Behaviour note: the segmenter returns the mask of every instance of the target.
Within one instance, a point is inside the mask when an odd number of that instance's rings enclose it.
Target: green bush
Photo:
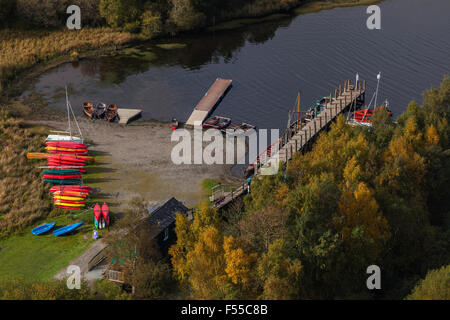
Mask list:
[[[163,25],[161,17],[162,16],[158,13],[154,13],[153,11],[147,10],[142,14],[141,19],[141,31],[146,37],[151,38],[157,36],[162,33],[163,29]]]

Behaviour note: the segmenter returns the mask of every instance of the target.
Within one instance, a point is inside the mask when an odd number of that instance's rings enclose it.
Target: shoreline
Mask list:
[[[10,100],[18,97],[32,81],[44,73],[65,63],[75,62],[87,59],[96,58],[103,55],[109,55],[115,52],[142,44],[157,42],[170,43],[175,38],[167,35],[151,39],[139,39],[138,35],[131,40],[120,45],[114,45],[81,51],[75,60],[70,54],[63,54],[44,62],[40,62],[30,67],[18,72],[13,80],[2,89],[0,85],[0,103],[7,104]],[[286,12],[274,12],[258,16],[241,17],[222,22],[213,27],[208,25],[201,29],[177,33],[175,37],[190,34],[197,34],[199,35],[214,32],[223,32],[240,29],[250,25],[283,19],[289,17],[329,10],[340,7],[350,7],[374,4],[384,0],[362,0],[355,2],[344,0],[344,2],[334,2],[310,0]]]

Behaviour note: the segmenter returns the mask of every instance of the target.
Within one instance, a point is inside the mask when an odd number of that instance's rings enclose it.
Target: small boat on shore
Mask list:
[[[118,116],[118,109],[116,105],[117,104],[110,104],[107,109],[105,113],[105,117],[106,121],[111,122],[113,122]]]
[[[59,236],[70,233],[78,228],[82,225],[83,225],[83,222],[79,222],[79,223],[72,224],[61,228],[54,231],[53,232],[53,233],[56,237]]]
[[[37,227],[33,229],[32,230],[32,234],[36,235],[40,235],[45,233],[52,229],[56,224],[56,222],[52,222],[54,223],[48,223]]]
[[[89,102],[84,102],[83,105],[83,110],[84,114],[90,118],[93,118],[95,113],[95,110],[93,104]]]
[[[176,130],[178,128],[179,124],[178,120],[176,118],[172,118],[170,127],[171,127],[172,130]]]
[[[244,134],[251,130],[256,128],[256,126],[243,122],[239,124],[228,128],[227,130],[226,128],[226,134],[230,136],[239,136]]]
[[[105,115],[107,107],[105,103],[101,102],[96,106],[95,111],[94,117],[98,119],[103,119]]]
[[[109,226],[110,218],[109,209],[108,205],[104,202],[101,208],[102,214],[104,220],[103,229],[105,226],[106,223],[106,226]]]
[[[219,118],[216,116],[211,118],[210,118],[205,121],[202,126],[204,129],[212,127],[218,123],[219,122]]]

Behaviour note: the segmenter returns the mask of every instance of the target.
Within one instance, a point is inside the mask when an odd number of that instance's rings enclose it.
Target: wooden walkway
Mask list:
[[[233,80],[217,78],[213,84],[206,93],[197,105],[189,118],[185,124],[189,126],[193,126],[197,123],[202,124],[212,111],[217,104],[218,104],[225,94],[231,85],[232,81]]]
[[[303,125],[297,131],[296,121],[288,128],[280,138],[276,144],[270,146],[271,154],[267,156],[261,154],[253,164],[255,168],[255,177],[258,173],[258,168],[267,164],[271,160],[288,163],[296,152],[304,152],[312,143],[320,132],[326,129],[336,119],[338,115],[349,110],[351,105],[357,105],[357,103],[364,103],[366,87],[365,80],[363,83],[358,82],[354,87],[348,79],[344,85],[335,90],[334,98],[330,93],[329,101],[321,112],[310,121]],[[241,195],[247,193],[249,183],[245,182],[238,188],[232,192],[225,193],[213,204],[213,208],[221,208],[225,206]],[[275,152],[278,148],[279,152]]]
[[[351,105],[359,101],[364,101],[365,97],[365,84],[363,85],[359,84],[357,88],[350,85],[350,82],[346,82],[344,89],[340,94],[335,94],[335,98],[330,95],[330,102],[327,103],[323,111],[297,131],[291,132],[287,131],[283,136],[278,155],[273,155],[278,157],[278,161],[289,162],[297,151],[304,151],[304,148],[314,141],[314,140],[319,133],[326,128],[336,119],[338,115],[346,111],[348,111]]]

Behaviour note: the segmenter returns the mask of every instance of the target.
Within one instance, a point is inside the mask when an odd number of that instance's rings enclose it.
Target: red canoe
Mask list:
[[[62,186],[54,186],[50,188],[49,192],[62,191],[69,190],[74,191],[85,192],[89,192],[93,189],[89,186],[71,185],[66,185]]]
[[[46,146],[62,148],[75,148],[86,149],[88,148],[85,144],[81,143],[74,142],[68,141],[48,141],[44,144],[46,144]]]
[[[61,204],[56,204],[56,206],[60,207],[58,208],[66,209],[70,209],[75,210],[84,209],[84,207],[77,207],[65,206]]]
[[[86,159],[82,157],[78,157],[75,155],[70,155],[56,154],[52,154],[47,157],[53,160],[55,159],[60,160],[65,160],[74,161],[85,162],[86,160]]]
[[[107,204],[105,203],[104,202],[101,209],[102,213],[102,214],[106,222],[106,225],[109,226],[109,208]]]
[[[99,221],[100,217],[102,213],[102,211],[100,205],[97,203],[94,207],[94,215],[96,220]]]
[[[58,175],[48,174],[44,174],[42,178],[45,179],[59,179],[63,180],[68,179],[80,179],[82,178],[80,174],[70,175]]]
[[[47,153],[54,154],[72,155],[86,155],[89,154],[85,151],[84,150],[80,151],[68,151],[50,150],[46,150]]]

